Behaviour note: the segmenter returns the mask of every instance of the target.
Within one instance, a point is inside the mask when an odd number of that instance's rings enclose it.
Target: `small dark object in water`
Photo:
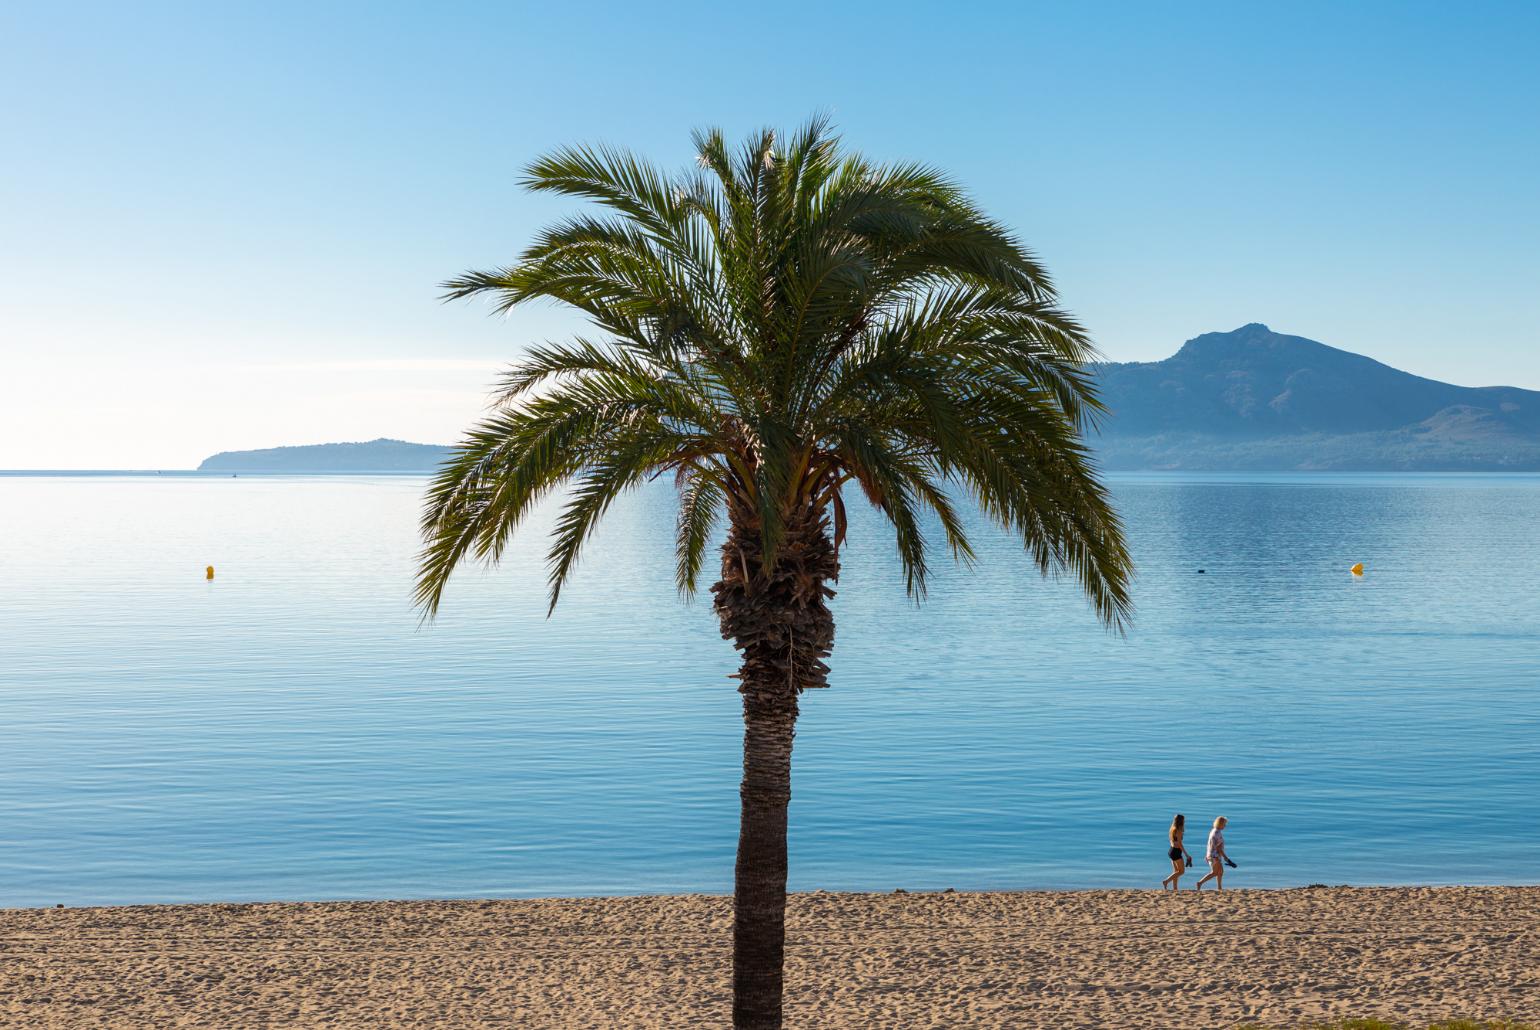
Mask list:
[[[892,892],[897,895],[903,895],[908,893],[906,889],[901,888],[897,888]]]
[[[61,903],[55,905],[56,910],[57,909],[61,909],[65,908],[65,905]]]
[[[944,889],[942,893],[947,894],[955,894],[957,889],[949,887]]]
[[[1205,574],[1206,570],[1201,568],[1197,570],[1198,574]]]

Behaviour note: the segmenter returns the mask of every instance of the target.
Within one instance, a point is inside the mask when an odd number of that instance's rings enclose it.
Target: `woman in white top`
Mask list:
[[[1221,815],[1214,820],[1213,827],[1208,837],[1206,857],[1211,871],[1195,883],[1194,890],[1201,890],[1203,884],[1211,880],[1215,881],[1216,889],[1222,891],[1222,878],[1226,856],[1224,846],[1223,830],[1227,824],[1227,819]]]

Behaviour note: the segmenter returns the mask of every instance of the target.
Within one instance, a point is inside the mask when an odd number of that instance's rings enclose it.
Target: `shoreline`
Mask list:
[[[273,898],[23,904],[0,903],[0,920],[12,914],[55,911],[98,911],[307,906],[428,905],[582,902],[673,899],[732,899],[731,890],[657,891],[625,893],[369,897]],[[1156,887],[1099,886],[1095,887],[993,888],[925,887],[874,890],[837,888],[788,891],[788,899],[821,897],[870,898],[941,895],[1032,897],[1071,897],[1079,895],[1138,895],[1162,892]],[[1474,891],[1507,890],[1540,892],[1540,882],[1406,882],[1231,886],[1223,894],[1288,894],[1298,892],[1343,891]],[[1194,893],[1191,884],[1201,872],[1196,864],[1185,873],[1180,894]],[[1216,893],[1209,886],[1197,893]]]
[[[1129,890],[793,894],[788,905],[786,982],[788,1026],[1221,1027],[1253,1022],[1288,1028],[1314,1019],[1375,1016],[1424,1023],[1456,1017],[1534,1019],[1540,1014],[1540,886],[1470,887],[1310,887],[1169,893]],[[488,1027],[725,1025],[729,1006],[731,898],[720,895],[643,896],[498,900],[287,902],[0,909],[0,1025],[47,1027],[233,1026]]]

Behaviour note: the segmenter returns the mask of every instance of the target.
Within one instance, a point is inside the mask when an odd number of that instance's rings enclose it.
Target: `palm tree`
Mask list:
[[[491,414],[469,431],[435,479],[425,503],[418,601],[431,618],[455,567],[468,558],[496,563],[510,535],[539,500],[562,491],[549,557],[549,602],[553,609],[586,539],[615,498],[644,480],[672,472],[679,494],[675,579],[682,594],[693,595],[715,526],[726,516],[720,577],[711,590],[722,633],[742,655],[738,677],[745,724],[733,942],[735,1027],[780,1027],[791,753],[800,694],[826,684],[835,626],[829,604],[847,529],[847,487],[855,487],[891,524],[909,595],[923,598],[937,529],[955,559],[975,559],[957,501],[965,496],[1019,539],[1042,574],[1074,573],[1101,620],[1121,630],[1129,614],[1130,561],[1120,524],[1079,435],[1101,411],[1087,367],[1095,355],[1082,328],[1059,307],[1048,274],[1010,232],[984,215],[950,179],[920,164],[876,165],[842,150],[824,119],[815,119],[787,140],[763,130],[734,152],[715,129],[693,136],[700,167],[674,176],[612,148],[569,147],[533,163],[522,182],[528,189],[593,200],[608,212],[575,216],[544,230],[510,267],[468,273],[445,284],[450,299],[489,293],[500,313],[535,298],[555,299],[587,315],[596,335],[532,349],[502,377]]]

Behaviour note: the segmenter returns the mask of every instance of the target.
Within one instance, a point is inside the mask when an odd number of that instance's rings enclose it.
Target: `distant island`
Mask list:
[[[199,465],[198,471],[325,473],[366,472],[433,472],[450,452],[450,447],[405,442],[400,440],[382,438],[371,441],[279,447],[255,450],[221,452],[206,459]]]
[[[1104,468],[1118,470],[1540,471],[1540,392],[1511,387],[1461,387],[1415,376],[1368,358],[1301,337],[1276,333],[1254,322],[1230,332],[1204,334],[1186,342],[1174,356],[1158,362],[1107,363],[1096,367],[1101,394],[1110,411],[1094,444]]]
[[[1228,332],[1203,334],[1186,342],[1174,356],[1158,362],[1100,363],[1094,371],[1110,413],[1091,442],[1107,470],[1273,471],[1540,471],[1540,392],[1511,387],[1461,387],[1416,376],[1362,356],[1301,337],[1276,333],[1258,322]],[[371,441],[223,452],[204,460],[198,471],[319,473],[435,471],[452,448],[383,438]]]

